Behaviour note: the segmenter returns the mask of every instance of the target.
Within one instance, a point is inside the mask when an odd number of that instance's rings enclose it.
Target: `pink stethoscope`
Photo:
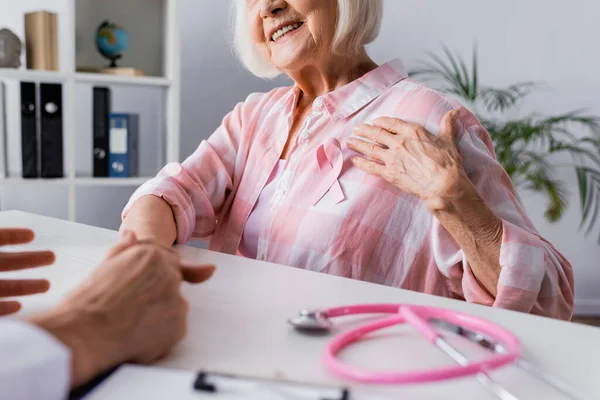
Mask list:
[[[337,335],[326,346],[323,357],[326,368],[339,377],[362,383],[379,384],[404,384],[430,382],[475,375],[478,381],[498,398],[504,400],[519,400],[515,396],[489,376],[487,372],[513,363],[518,367],[549,385],[572,399],[587,399],[587,397],[566,383],[530,363],[521,357],[521,345],[516,336],[507,330],[487,320],[463,313],[441,308],[416,305],[398,304],[364,304],[332,308],[318,311],[302,310],[298,316],[288,320],[296,329],[302,331],[329,331],[333,326],[331,319],[337,317],[367,314],[389,314],[389,315]],[[435,369],[393,373],[369,371],[342,363],[336,356],[340,351],[372,332],[403,323],[410,324],[430,342],[439,348],[459,365]],[[441,331],[450,331],[476,343],[492,353],[491,357],[472,363],[462,354],[445,340]]]

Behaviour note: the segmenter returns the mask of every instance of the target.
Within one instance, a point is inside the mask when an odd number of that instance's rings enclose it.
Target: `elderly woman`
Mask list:
[[[235,44],[242,62],[255,76],[272,77],[284,72],[295,84],[250,96],[225,117],[220,127],[184,162],[170,164],[135,193],[123,211],[122,230],[132,230],[139,236],[166,244],[185,243],[191,238],[209,238],[211,249],[305,269],[509,309],[566,319],[572,316],[573,298],[572,268],[559,252],[540,236],[518,204],[510,179],[496,160],[490,136],[471,113],[456,102],[410,80],[398,59],[379,66],[368,57],[364,46],[377,37],[382,16],[382,0],[235,0],[236,16]]]

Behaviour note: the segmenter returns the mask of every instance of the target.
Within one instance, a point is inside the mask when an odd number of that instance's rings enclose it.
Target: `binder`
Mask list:
[[[111,94],[110,89],[105,87],[94,87],[93,90],[93,177],[108,177],[109,167],[108,161],[109,151],[109,122]]]
[[[36,92],[36,84],[32,82],[20,82],[21,123],[21,140],[22,178],[35,178],[39,177],[38,149]]]
[[[44,178],[60,178],[64,176],[63,171],[63,147],[62,84],[57,84],[41,83],[40,90],[41,142],[41,176]]]
[[[109,177],[121,178],[138,176],[138,114],[110,113],[109,148]]]
[[[28,69],[39,70],[49,70],[58,71],[58,39],[57,14],[45,11],[35,11],[37,12],[26,13],[24,18],[25,32],[26,64]]]

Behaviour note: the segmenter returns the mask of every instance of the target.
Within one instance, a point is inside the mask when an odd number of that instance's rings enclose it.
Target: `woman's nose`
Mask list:
[[[287,4],[285,0],[263,0],[261,6],[261,16],[263,19],[270,18],[274,17],[286,8]]]

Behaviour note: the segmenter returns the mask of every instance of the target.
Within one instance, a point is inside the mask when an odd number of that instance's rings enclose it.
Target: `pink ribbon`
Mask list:
[[[316,187],[314,190],[314,195],[311,199],[310,205],[314,206],[319,202],[327,192],[331,191],[336,205],[346,199],[338,179],[340,175],[343,165],[343,155],[340,142],[334,138],[330,138],[317,149],[317,160],[321,175]]]

